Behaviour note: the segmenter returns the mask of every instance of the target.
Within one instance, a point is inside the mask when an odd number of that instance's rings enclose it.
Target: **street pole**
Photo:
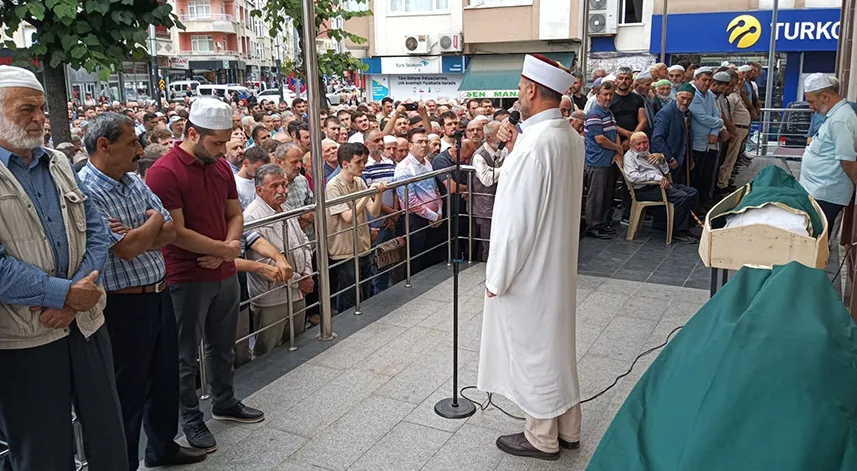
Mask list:
[[[661,29],[660,58],[659,62],[666,64],[666,59],[665,61],[666,53],[667,28],[668,10],[668,0],[663,0],[663,4],[662,21]]]
[[[583,76],[583,83],[584,93],[588,78],[586,68],[587,70],[587,63],[589,39],[589,24],[590,0],[583,0],[583,22],[581,46],[579,65],[580,72]]]
[[[151,61],[151,69],[152,79],[151,79],[153,95],[158,110],[162,111],[161,97],[159,83],[160,85],[160,80],[158,68],[157,47],[156,33],[154,25],[149,25],[148,31]]]
[[[281,34],[278,34],[277,38],[277,58],[276,62],[277,72],[277,81],[279,90],[279,94],[280,100],[284,100],[283,89],[282,66],[282,55],[281,42],[280,38]]]
[[[335,338],[332,328],[332,321],[330,301],[330,287],[328,261],[328,245],[326,223],[326,211],[323,162],[322,156],[321,143],[320,139],[311,139],[312,170],[315,204],[316,255],[320,281],[319,298],[321,306],[321,313],[320,334],[317,338],[321,340],[329,340]],[[303,51],[303,63],[306,74],[307,98],[309,107],[308,118],[311,136],[321,135],[321,124],[319,120],[321,108],[320,101],[324,95],[320,94],[317,58],[314,38],[316,37],[314,6],[313,0],[302,0],[303,36],[305,40]]]
[[[778,30],[777,26],[778,16],[778,0],[773,0],[772,16],[771,23],[771,30],[768,60],[768,70],[766,78],[764,108],[770,109],[772,107],[773,91],[773,84],[775,80],[776,43]],[[769,111],[766,120],[764,111],[762,114],[762,133],[759,140],[759,145],[761,146],[762,156],[767,155],[770,127],[773,113]]]

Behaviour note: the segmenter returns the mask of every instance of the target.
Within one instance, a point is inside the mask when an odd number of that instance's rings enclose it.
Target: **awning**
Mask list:
[[[466,72],[458,89],[462,99],[475,98],[487,98],[491,99],[506,98],[516,98],[518,93],[518,85],[525,54],[507,54],[503,55],[476,55],[472,56]],[[571,67],[575,57],[575,52],[562,52],[560,53],[544,53],[545,56],[567,67]]]

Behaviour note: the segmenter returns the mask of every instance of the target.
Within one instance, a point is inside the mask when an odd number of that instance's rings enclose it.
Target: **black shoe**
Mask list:
[[[207,452],[205,450],[185,447],[178,447],[177,452],[170,457],[157,460],[144,459],[144,463],[147,468],[152,468],[160,466],[173,465],[182,465],[200,462],[206,459]]]
[[[630,225],[629,224],[629,217],[625,217],[623,216],[620,221],[620,224],[626,226]]]
[[[243,405],[239,400],[235,405],[228,409],[223,409],[223,410],[213,407],[212,412],[213,418],[217,420],[228,421],[234,421],[244,423],[256,423],[264,420],[264,414],[262,411]]]
[[[574,450],[579,448],[580,447],[580,443],[579,441],[573,442],[569,442],[560,438],[558,438],[559,446],[562,448],[570,450]]]
[[[200,423],[183,428],[184,432],[189,445],[194,448],[203,450],[207,453],[214,452],[217,448],[216,442],[212,434],[204,423]]]
[[[599,239],[612,239],[612,236],[608,233],[601,229],[595,229],[586,232],[587,236]]]
[[[496,446],[501,450],[512,455],[524,457],[530,457],[545,460],[556,461],[560,456],[560,452],[548,453],[537,449],[527,440],[523,432],[517,434],[502,436],[497,439]]]

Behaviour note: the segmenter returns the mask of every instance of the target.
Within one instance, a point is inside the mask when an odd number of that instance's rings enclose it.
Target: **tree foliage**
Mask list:
[[[149,25],[170,27],[177,26],[182,27],[169,4],[160,4],[154,0],[41,0],[37,1],[2,0],[0,14],[5,34],[11,38],[24,21],[35,27],[31,47],[18,51],[20,58],[43,61],[48,67],[55,68],[67,63],[74,68],[83,68],[91,73],[100,67],[100,79],[107,80],[112,68],[120,69],[122,60],[141,60],[148,57],[147,42]],[[5,46],[11,49],[16,47],[13,41],[6,41]]]
[[[317,37],[324,35],[337,42],[347,40],[357,44],[363,44],[367,42],[366,38],[332,26],[337,18],[341,18],[345,21],[354,18],[373,15],[371,10],[351,11],[346,8],[347,0],[315,0],[315,25]],[[254,10],[251,14],[263,18],[270,27],[270,36],[275,37],[286,28],[295,27],[301,49],[305,51],[307,47],[316,47],[315,38],[308,42],[303,30],[303,9],[301,0],[268,0],[264,10]],[[344,71],[353,71],[364,68],[364,64],[349,53],[337,53],[332,50],[318,55],[318,66],[320,75],[325,74],[329,76],[336,75],[342,76]],[[304,78],[305,73],[301,54],[294,58],[284,58],[283,63],[284,74],[293,73]],[[359,3],[367,3],[369,0],[358,0]]]

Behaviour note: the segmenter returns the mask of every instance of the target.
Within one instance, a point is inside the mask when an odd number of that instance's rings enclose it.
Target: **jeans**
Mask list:
[[[336,297],[336,309],[340,313],[356,305],[355,290],[354,284],[355,280],[354,260],[351,258],[343,263],[331,269],[336,272],[336,292],[344,291]],[[359,266],[361,283],[360,286],[360,295],[361,301],[367,299],[370,294],[370,283],[364,281],[371,276],[371,255],[359,257]],[[342,262],[331,260],[331,265]]]

